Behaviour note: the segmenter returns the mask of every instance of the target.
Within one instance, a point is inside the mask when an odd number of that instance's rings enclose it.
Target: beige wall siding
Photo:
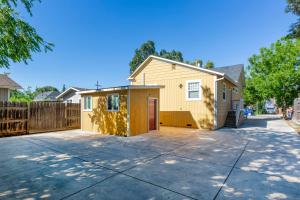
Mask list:
[[[122,90],[124,91],[105,92],[82,95],[81,103],[82,109],[82,130],[86,131],[90,131],[108,134],[120,135],[127,136],[127,90]],[[114,93],[118,93],[120,96],[120,110],[117,112],[113,112],[107,111],[107,94],[111,94]],[[92,111],[83,111],[84,101],[84,96],[92,96]]]
[[[6,88],[0,88],[0,101],[8,101],[9,97],[8,91],[10,90]]]
[[[148,84],[155,84],[164,85],[165,87],[160,90],[160,119],[161,125],[170,126],[188,127],[199,128],[212,129],[214,121],[214,75],[180,66],[181,65],[174,65],[154,59],[152,59],[146,67],[141,72],[136,75],[135,79],[132,83],[133,85]],[[186,80],[201,80],[202,86],[202,99],[194,101],[186,101]]]
[[[231,110],[232,91],[234,85],[228,81],[224,80],[222,80],[217,82],[218,97],[217,98],[217,122],[218,126],[217,128],[223,127],[226,120],[227,115],[229,110]],[[223,100],[223,84],[227,85],[226,86],[226,100]]]
[[[132,89],[129,91],[130,101],[130,135],[132,136],[143,133],[147,133],[148,131],[148,98],[152,97],[153,98],[157,98],[158,100],[158,105],[159,103],[159,89]],[[159,128],[159,124],[158,122],[158,126]]]

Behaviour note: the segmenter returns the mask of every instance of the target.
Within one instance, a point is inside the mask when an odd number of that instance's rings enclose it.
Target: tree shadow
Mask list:
[[[214,93],[212,92],[210,87],[204,86],[206,87],[200,86],[202,87],[203,101],[205,105],[208,112],[203,118],[198,120],[198,123],[201,128],[206,129],[210,129],[210,130],[214,129],[214,119],[213,121],[214,115],[214,104],[215,102],[214,97]]]
[[[91,123],[96,126],[97,126],[97,131],[103,134],[109,134],[121,136],[127,136],[127,95],[121,95],[120,93],[120,105],[119,111],[114,112],[108,111],[107,110],[107,97],[105,96],[99,96],[97,103],[97,104],[94,109],[93,107],[92,114],[89,114],[89,118],[91,119]]]

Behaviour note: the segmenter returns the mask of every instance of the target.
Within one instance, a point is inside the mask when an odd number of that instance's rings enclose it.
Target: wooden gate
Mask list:
[[[42,132],[62,130],[75,129],[80,128],[80,104],[67,103],[55,102],[40,102],[22,103],[0,102],[0,136],[16,135],[21,134]]]

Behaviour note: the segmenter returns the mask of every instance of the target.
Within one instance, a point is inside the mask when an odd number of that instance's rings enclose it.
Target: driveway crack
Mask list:
[[[222,185],[219,189],[215,196],[214,196],[213,200],[216,200],[219,194],[223,188],[230,176],[235,167],[240,159],[244,153],[246,149],[249,142],[248,140],[247,142],[243,149],[241,153],[238,157],[233,166],[232,166],[230,171],[227,176]]]

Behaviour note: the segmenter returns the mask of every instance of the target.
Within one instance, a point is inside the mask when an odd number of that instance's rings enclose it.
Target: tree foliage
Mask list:
[[[300,38],[300,0],[287,0],[288,6],[287,4],[286,11],[286,12],[295,14],[295,15],[299,16],[297,21],[293,24],[292,24],[290,29],[289,34],[288,36],[292,38]]]
[[[293,101],[298,95],[300,91],[300,72],[299,68],[300,58],[300,48],[299,41],[293,39],[283,38],[274,43],[268,48],[261,48],[260,53],[249,58],[249,62],[248,73],[246,81],[245,100],[248,103],[262,102],[270,98],[276,98],[276,104],[284,110],[289,106],[291,106]]]
[[[34,99],[35,95],[32,91],[30,87],[26,88],[28,89],[22,91],[20,90],[15,90],[11,91],[10,97],[9,101],[14,102],[30,102]]]
[[[200,65],[200,67],[203,67],[203,62],[201,59],[197,59],[191,62],[186,60],[184,60],[182,52],[175,50],[168,51],[164,49],[161,49],[158,53],[157,51],[154,42],[149,40],[141,45],[141,47],[135,50],[135,53],[132,59],[129,64],[130,68],[130,74],[133,73],[136,68],[146,59],[151,55],[155,55],[164,58],[180,62],[185,62],[185,63],[197,66]],[[212,61],[208,61],[206,65],[210,68],[214,67],[214,63]]]
[[[36,91],[32,91],[31,87],[29,87],[25,90],[15,90],[11,91],[10,97],[10,101],[15,102],[30,102],[39,94],[44,92],[53,91],[58,91],[58,89],[52,86],[46,86],[42,87],[38,87],[34,90]]]
[[[130,66],[130,74],[148,57],[151,55],[157,55],[156,49],[155,47],[155,43],[152,41],[146,41],[148,42],[143,43],[140,48],[135,50],[135,54],[133,58],[132,59],[129,64]]]
[[[28,60],[32,60],[32,53],[38,52],[52,50],[53,44],[46,42],[42,37],[38,35],[37,31],[29,24],[22,19],[19,14],[15,9],[18,3],[23,4],[31,17],[32,16],[32,10],[33,3],[40,0],[0,0],[0,68],[7,68],[10,66],[10,62],[23,62],[27,64]]]
[[[159,56],[164,58],[176,61],[183,62],[183,56],[181,52],[179,51],[173,50],[169,52],[164,49],[162,49],[159,54]]]
[[[204,67],[207,69],[210,69],[215,67],[214,63],[212,61],[208,60]]]
[[[52,86],[45,86],[43,87],[37,87],[35,91],[35,95],[45,92],[55,91],[58,92],[58,89]]]
[[[64,83],[61,91],[62,92],[66,91],[66,85]]]

